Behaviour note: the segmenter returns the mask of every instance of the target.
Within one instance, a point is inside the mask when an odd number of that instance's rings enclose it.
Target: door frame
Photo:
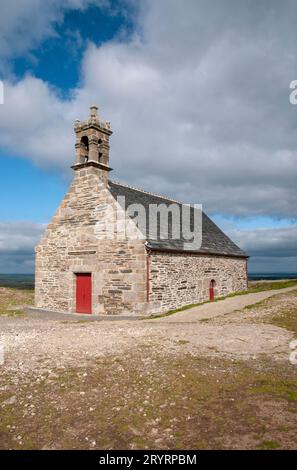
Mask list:
[[[75,313],[79,314],[80,315],[92,315],[93,313],[93,273],[90,271],[77,271],[75,272],[74,273],[74,289],[75,309]],[[78,276],[87,277],[91,278],[90,279],[90,312],[78,312],[77,309],[77,290]]]

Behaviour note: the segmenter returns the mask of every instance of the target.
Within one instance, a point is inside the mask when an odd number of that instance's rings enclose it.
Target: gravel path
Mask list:
[[[266,291],[231,297],[213,303],[209,303],[199,306],[180,312],[178,312],[169,316],[160,318],[159,320],[166,323],[179,322],[192,322],[204,320],[231,313],[237,310],[240,310],[249,305],[255,304],[275,295],[297,290],[296,286],[283,289]]]
[[[235,297],[198,307],[166,317],[148,320],[112,322],[108,321],[90,322],[67,320],[56,317],[52,319],[45,317],[29,316],[17,318],[0,316],[0,343],[4,345],[5,351],[4,369],[25,374],[29,371],[79,365],[85,367],[97,358],[114,354],[125,355],[129,350],[141,355],[141,349],[149,346],[163,354],[178,354],[182,351],[194,355],[241,358],[255,358],[259,355],[266,354],[279,358],[287,358],[289,343],[293,334],[284,329],[270,324],[249,322],[250,312],[244,314],[236,311],[246,306],[279,294],[277,302],[283,303],[294,288],[284,289]],[[224,315],[230,313],[230,322]]]
[[[266,449],[265,444],[292,449],[296,448],[296,370],[289,362],[289,343],[294,333],[276,325],[275,315],[296,318],[297,287],[240,296],[201,306],[166,317],[136,321],[90,321],[81,317],[35,313],[23,316],[0,316],[0,342],[4,347],[4,363],[0,365],[0,449],[139,449],[192,449],[199,448]],[[268,299],[263,304],[240,310],[244,307]],[[3,296],[16,295],[6,290]],[[22,303],[21,297],[13,300]]]

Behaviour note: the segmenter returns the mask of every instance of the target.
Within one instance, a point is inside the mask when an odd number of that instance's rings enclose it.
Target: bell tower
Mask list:
[[[76,141],[75,145],[76,153],[76,159],[75,163],[72,167],[75,171],[84,170],[91,167],[95,170],[106,185],[108,181],[108,173],[112,170],[109,166],[109,139],[112,134],[110,122],[104,122],[99,120],[97,105],[92,105],[90,109],[90,114],[87,120],[81,122],[77,119],[74,125],[74,129],[76,136]],[[79,171],[80,174],[85,174],[85,170],[84,172]]]

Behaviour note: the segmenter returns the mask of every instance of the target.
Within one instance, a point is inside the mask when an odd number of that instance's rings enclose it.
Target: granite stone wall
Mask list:
[[[215,280],[215,288],[214,292],[215,296],[224,296],[234,292],[246,290],[247,286],[247,282],[246,259],[229,257],[197,255],[193,254],[174,254],[162,252],[152,252],[150,256],[150,301],[152,310],[162,312],[189,304],[202,302],[209,299],[209,289],[211,280]]]
[[[87,272],[92,274],[92,302],[94,314],[137,314],[144,312],[146,307],[146,252],[143,240],[133,237],[131,241],[107,238],[108,222],[114,223],[114,208],[118,205],[106,186],[106,174],[92,166],[75,171],[74,181],[36,249],[36,267],[35,306],[53,311],[76,312],[76,278],[75,273]],[[130,230],[138,230],[133,222],[129,221],[131,225]]]
[[[159,313],[188,304],[209,300],[209,287],[211,280],[215,281],[215,296],[223,296],[233,292],[244,290],[247,286],[246,259],[241,258],[201,255],[154,252],[147,253],[144,240],[136,226],[117,203],[108,188],[106,175],[104,171],[92,166],[76,169],[74,181],[36,249],[36,268],[35,303],[36,307],[54,311],[76,312],[76,273],[92,273],[92,313],[110,315]],[[115,213],[129,231],[129,239],[121,235],[121,225],[116,225],[117,237],[110,237],[109,231],[115,222]],[[149,303],[147,303],[147,289],[149,289]]]

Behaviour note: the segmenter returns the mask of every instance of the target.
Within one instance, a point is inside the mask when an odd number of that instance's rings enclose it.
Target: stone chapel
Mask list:
[[[155,234],[127,209],[139,205],[145,212],[151,206],[183,209],[184,205],[180,202],[117,182],[112,181],[109,176],[111,171],[109,159],[110,139],[112,133],[110,123],[99,119],[97,106],[91,106],[89,118],[82,122],[76,119],[74,128],[76,137],[76,158],[73,167],[74,177],[70,187],[36,248],[35,305],[39,310],[98,315],[133,315],[142,316],[159,313],[247,289],[247,255],[203,212],[201,220],[202,246],[186,249],[182,239],[171,237],[173,230],[179,229],[180,219],[173,221],[169,218],[168,236],[160,237],[160,221]],[[123,224],[128,227],[129,236],[121,234]]]

